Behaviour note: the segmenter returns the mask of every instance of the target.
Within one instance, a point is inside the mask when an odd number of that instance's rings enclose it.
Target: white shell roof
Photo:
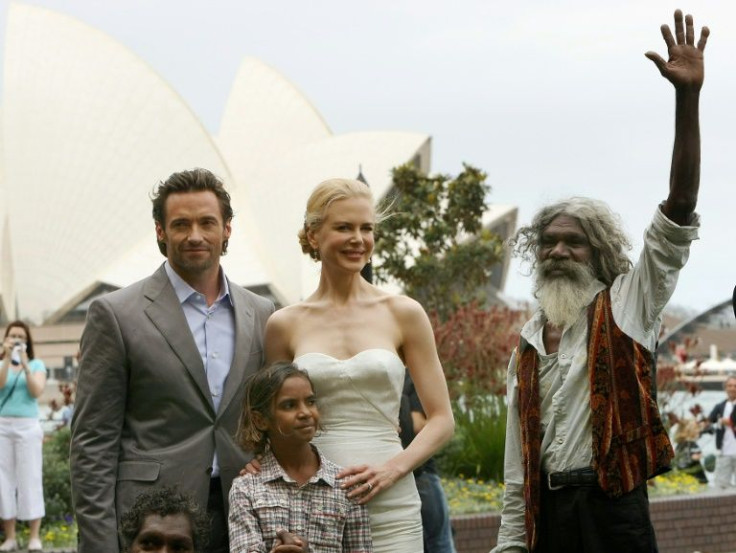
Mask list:
[[[236,215],[228,255],[222,260],[229,278],[243,285],[269,284],[283,303],[295,302],[314,286],[314,271],[299,248],[295,237],[309,190],[320,181],[333,176],[355,177],[360,163],[378,198],[390,187],[390,168],[418,157],[423,169],[429,170],[430,147],[428,135],[409,133],[355,133],[334,137],[316,109],[281,75],[254,59],[243,61],[226,108],[217,144],[178,94],[138,57],[108,36],[73,19],[42,8],[11,3],[6,34],[2,130],[1,197],[5,198],[0,214],[0,258],[0,297],[9,319],[17,315],[39,322],[72,306],[79,296],[102,282],[122,287],[150,274],[163,260],[155,243],[149,196],[155,185],[174,171],[205,166],[223,179],[231,194]]]

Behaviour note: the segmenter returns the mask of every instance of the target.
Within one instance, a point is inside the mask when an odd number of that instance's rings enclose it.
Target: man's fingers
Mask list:
[[[683,15],[681,10],[677,9],[674,14],[675,26],[675,32],[677,40],[677,44],[685,44],[685,35],[683,21]]]
[[[660,55],[653,51],[645,52],[645,56],[652,61],[663,75],[665,74],[666,62]]]
[[[664,24],[660,27],[661,33],[664,40],[668,49],[673,48],[676,44],[675,40],[672,34],[671,30],[668,25]]]
[[[710,32],[708,27],[703,27],[701,31],[701,33],[699,41],[697,45],[697,48],[702,51],[703,51],[706,45]]]
[[[687,14],[685,18],[686,34],[685,38],[688,45],[694,45],[694,28],[692,15]]]

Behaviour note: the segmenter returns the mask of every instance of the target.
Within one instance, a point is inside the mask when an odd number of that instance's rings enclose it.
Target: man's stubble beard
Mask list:
[[[535,291],[535,295],[543,312],[550,323],[560,328],[572,326],[580,316],[581,310],[589,305],[590,299],[589,290],[596,280],[591,264],[575,262],[568,260],[553,260],[549,259],[540,263],[537,269]],[[550,275],[551,271],[558,268],[563,270],[564,274]]]

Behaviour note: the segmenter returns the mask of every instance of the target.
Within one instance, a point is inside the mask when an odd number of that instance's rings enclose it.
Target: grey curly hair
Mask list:
[[[515,235],[506,242],[509,248],[525,262],[529,263],[532,272],[536,269],[541,236],[543,232],[557,216],[566,215],[575,218],[581,225],[588,239],[593,253],[592,265],[595,276],[609,287],[618,275],[628,272],[633,265],[626,252],[633,246],[621,227],[620,217],[612,212],[606,204],[600,201],[583,197],[573,197],[541,209],[535,216],[530,224],[519,229]]]
[[[353,179],[333,178],[324,181],[317,185],[308,198],[303,226],[297,233],[302,252],[308,255],[315,261],[320,261],[319,252],[310,245],[307,234],[309,230],[316,231],[320,228],[324,221],[328,207],[336,201],[354,198],[365,198],[373,204],[374,200],[370,187],[363,182]],[[376,214],[375,223],[385,219],[385,210],[379,210]]]

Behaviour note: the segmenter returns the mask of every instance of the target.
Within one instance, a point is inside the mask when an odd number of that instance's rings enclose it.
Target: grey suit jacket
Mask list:
[[[229,282],[234,309],[236,330],[234,356],[218,413],[214,409],[203,364],[178,299],[162,265],[151,277],[98,299],[90,306],[82,339],[76,403],[72,421],[71,466],[72,491],[80,538],[78,553],[113,553],[119,550],[117,531],[120,516],[130,508],[138,494],[153,486],[172,485],[190,494],[206,509],[213,456],[217,450],[224,495],[226,499],[233,479],[249,458],[233,439],[242,407],[244,378],[259,368],[263,361],[263,331],[267,319],[274,309],[273,303]]]

